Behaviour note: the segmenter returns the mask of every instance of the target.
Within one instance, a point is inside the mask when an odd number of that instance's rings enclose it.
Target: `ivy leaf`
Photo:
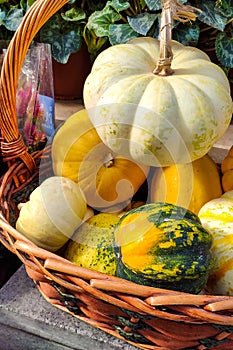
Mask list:
[[[36,1],[34,0],[28,0],[27,2],[29,7]]]
[[[4,25],[4,23],[6,16],[6,12],[1,10],[0,8],[0,26],[3,25]]]
[[[230,19],[233,15],[233,1],[231,0],[221,0],[221,3],[220,1],[216,4],[216,8],[219,12],[225,16]]]
[[[109,36],[109,26],[122,18],[123,17],[112,8],[108,5],[101,11],[96,11],[92,14],[90,16],[87,23],[87,28],[94,31],[96,35],[100,37]]]
[[[224,31],[227,21],[227,16],[220,12],[216,6],[215,5],[215,1],[212,1],[208,0],[210,1],[201,2],[198,4],[198,8],[200,8],[202,12],[198,15],[198,19],[202,22],[208,25],[221,31]]]
[[[69,57],[71,53],[78,51],[81,47],[82,41],[79,30],[71,30],[65,34],[61,32],[61,27],[59,21],[55,21],[51,19],[51,20],[47,21],[40,31],[40,38],[42,42],[50,44],[51,46],[52,55],[56,61],[64,64],[68,62]]]
[[[145,0],[139,0],[140,5],[143,10],[147,5]]]
[[[110,2],[108,2],[109,4],[110,5],[118,12],[127,10],[130,6],[130,3],[128,1],[122,0],[113,0]]]
[[[192,46],[196,47],[198,42],[200,31],[199,25],[195,23],[190,24],[182,24],[177,26],[173,32],[173,39],[178,41],[184,45],[187,46]]]
[[[127,17],[128,22],[134,31],[142,35],[146,36],[148,32],[153,25],[154,23],[157,19],[159,15],[157,14],[153,14],[145,12],[146,13],[138,14],[137,16],[131,17]]]
[[[13,8],[11,9],[10,9],[8,13],[6,18],[5,19],[4,24],[7,29],[11,31],[16,31],[22,20],[24,15],[24,11],[21,9]]]
[[[72,53],[80,50],[82,43],[82,37],[78,35],[76,31],[73,30],[63,36],[58,34],[52,38],[54,39],[50,41],[52,53],[52,55],[54,59],[63,64],[67,63],[69,58]]]
[[[86,16],[86,14],[84,10],[80,8],[71,8],[71,9],[65,12],[66,13],[61,13],[62,18],[67,21],[73,21],[73,22],[77,21],[81,21],[85,20]]]
[[[139,34],[132,29],[129,24],[111,24],[109,28],[109,40],[111,45],[122,44],[120,43],[125,43],[134,38],[139,36]]]
[[[145,0],[146,3],[149,9],[149,10],[154,11],[160,10],[161,8],[161,0]]]
[[[233,6],[232,0],[222,0],[217,2],[219,3],[217,4],[222,5],[220,6],[226,9]]]
[[[83,37],[86,43],[91,60],[94,61],[94,60],[101,50],[103,50],[103,49],[108,42],[108,37],[97,37],[94,32],[87,29],[87,27],[85,27],[83,33]]]
[[[228,38],[226,34],[227,33],[221,32],[216,36],[215,47],[216,55],[219,61],[223,66],[233,68],[233,38]]]

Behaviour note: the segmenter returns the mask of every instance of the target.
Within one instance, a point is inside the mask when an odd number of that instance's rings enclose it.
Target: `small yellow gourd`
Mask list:
[[[222,186],[224,191],[226,192],[232,190],[233,190],[233,145],[229,150],[227,155],[226,156],[223,160],[221,166],[222,174]]]
[[[119,218],[116,214],[106,213],[99,213],[90,218],[77,229],[66,247],[64,253],[64,257],[68,260],[80,266],[91,269],[111,275],[115,275],[116,271],[116,263],[113,245],[114,231],[115,227],[119,220]]]
[[[35,244],[40,247],[50,251],[54,252],[61,248],[69,239],[72,235],[75,229],[81,224],[87,209],[85,198],[78,185],[70,179],[56,176],[48,178],[30,194],[29,201],[20,205],[20,209],[19,216],[16,223],[16,229]]]
[[[156,168],[152,177],[150,189],[150,198],[151,202],[158,202],[162,201],[181,206],[186,208],[197,214],[204,204],[212,199],[220,197],[222,193],[220,172],[219,171],[216,164],[210,156],[206,154],[206,155],[190,163],[184,164],[176,164],[168,167],[160,168]]]

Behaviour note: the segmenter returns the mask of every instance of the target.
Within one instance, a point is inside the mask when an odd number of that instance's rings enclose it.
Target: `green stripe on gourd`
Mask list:
[[[116,269],[116,264],[113,243],[114,230],[115,226],[119,220],[119,218],[116,214],[106,213],[100,213],[91,217],[78,228],[67,246],[63,256],[70,261],[75,263],[80,266],[105,273],[111,275],[115,275]]]
[[[140,284],[153,286],[193,293],[199,293],[206,283],[211,265],[211,255],[210,250],[212,241],[209,232],[203,228],[199,219],[195,214],[181,207],[166,203],[157,202],[157,203],[148,204],[132,210],[123,216],[116,227],[115,232],[115,252],[117,260],[117,275]]]

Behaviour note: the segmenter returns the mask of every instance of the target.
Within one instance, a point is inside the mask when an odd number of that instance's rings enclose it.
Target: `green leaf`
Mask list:
[[[66,11],[67,12],[61,14],[62,18],[67,21],[72,21],[74,22],[81,21],[85,20],[86,16],[86,14],[84,10],[80,8],[71,8],[70,10]]]
[[[140,5],[142,10],[144,10],[147,5],[145,0],[139,0]]]
[[[145,0],[146,3],[149,9],[150,10],[155,11],[160,10],[162,6],[161,5],[161,0]]]
[[[22,20],[24,15],[24,11],[22,9],[12,8],[8,13],[4,23],[6,28],[11,31],[16,31]]]
[[[22,9],[26,12],[27,9],[31,6],[30,3],[31,5],[34,1],[35,3],[35,0],[28,0],[30,1],[24,0],[20,0],[20,2],[18,6],[17,7],[17,8],[21,8]]]
[[[157,14],[153,14],[145,12],[146,13],[138,14],[137,16],[133,17],[127,17],[129,25],[131,26],[134,31],[142,35],[146,36],[148,32],[154,23],[157,19],[159,15]]]
[[[4,23],[6,16],[6,12],[1,10],[0,8],[0,26],[3,25],[4,25]]]
[[[200,31],[199,25],[195,23],[191,23],[193,24],[179,24],[173,31],[173,39],[178,41],[184,45],[189,46],[194,46],[196,47],[198,42]]]
[[[127,10],[130,6],[130,3],[128,1],[122,0],[113,0],[110,2],[108,2],[109,4],[110,5],[118,12]]]
[[[227,16],[220,12],[216,6],[215,5],[215,1],[208,0],[204,2],[200,2],[200,4],[198,4],[198,8],[201,9],[202,12],[198,15],[198,19],[202,22],[208,25],[221,31],[224,31],[227,21]]]
[[[58,36],[54,38],[52,43],[51,41],[52,51],[52,56],[59,62],[64,64],[68,62],[69,56],[73,53],[80,50],[82,43],[82,37],[78,35],[76,31],[72,31],[67,34],[63,36],[56,35]]]
[[[43,43],[47,43],[51,44],[52,55],[54,59],[61,63],[65,64],[68,60],[71,53],[78,51],[81,47],[82,42],[82,38],[80,35],[79,30],[72,30],[67,33],[61,33],[61,28],[58,22],[55,22],[51,20],[45,24],[40,31],[40,38]]]
[[[108,5],[101,11],[96,11],[89,17],[87,25],[88,29],[94,31],[96,35],[100,37],[109,36],[109,26],[122,18],[123,17]]]
[[[122,44],[120,43],[125,43],[134,38],[139,36],[139,34],[132,29],[129,24],[112,24],[114,25],[110,25],[109,32],[109,40],[111,45]]]
[[[223,0],[216,2],[216,9],[225,16],[230,19],[233,15],[233,1],[231,0]]]
[[[29,7],[36,1],[34,0],[28,0],[27,2]]]
[[[103,50],[105,46],[109,46],[109,42],[108,37],[97,37],[93,31],[87,30],[89,29],[85,26],[84,30],[83,31],[83,37],[86,43],[91,60],[94,61],[94,60],[99,53],[99,52]]]
[[[233,38],[228,38],[226,34],[227,33],[221,32],[216,36],[215,47],[216,55],[219,61],[223,66],[233,68]]]

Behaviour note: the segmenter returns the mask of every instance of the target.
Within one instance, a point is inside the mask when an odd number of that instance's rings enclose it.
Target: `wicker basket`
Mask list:
[[[221,296],[194,295],[138,285],[121,279],[79,267],[59,256],[37,247],[14,229],[14,220],[18,213],[17,204],[24,199],[28,199],[30,193],[38,184],[40,180],[52,174],[50,154],[50,147],[46,146],[44,150],[29,154],[18,132],[16,114],[16,89],[19,72],[28,48],[36,33],[49,18],[69,0],[37,0],[28,12],[10,44],[3,66],[1,74],[1,97],[0,101],[1,123],[1,158],[7,166],[4,174],[1,179],[0,188],[1,209],[0,218],[0,240],[7,249],[17,255],[24,264],[29,277],[34,280],[39,290],[47,301],[53,305],[85,322],[129,343],[141,349],[161,349],[165,350],[186,349],[216,349],[233,350],[233,297]]]

